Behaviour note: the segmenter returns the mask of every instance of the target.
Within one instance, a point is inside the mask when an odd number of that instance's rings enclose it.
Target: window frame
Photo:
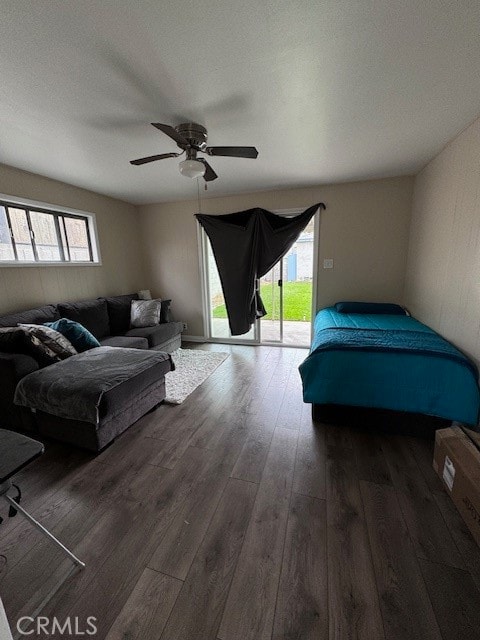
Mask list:
[[[52,266],[59,267],[98,266],[102,264],[101,260],[95,214],[66,207],[60,207],[46,203],[8,195],[0,193],[0,206],[5,208],[6,217],[11,239],[11,244],[15,260],[0,260],[0,267],[27,267]],[[53,217],[60,259],[53,261],[39,260],[31,221],[30,212],[35,212],[47,214]],[[31,238],[31,244],[35,260],[24,261],[17,258],[17,251],[8,207],[21,209],[25,210]],[[70,249],[67,231],[63,222],[63,218],[78,219],[85,221],[86,225],[88,248],[90,260],[80,261],[70,261]],[[63,237],[61,231],[63,227]]]

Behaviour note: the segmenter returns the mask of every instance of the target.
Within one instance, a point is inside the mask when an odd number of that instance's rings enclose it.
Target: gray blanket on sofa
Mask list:
[[[156,364],[170,360],[172,370],[174,366],[169,354],[163,352],[137,349],[108,347],[98,347],[73,356],[29,374],[20,380],[17,386],[14,399],[15,404],[38,410],[64,418],[78,420],[98,424],[99,418],[98,409],[104,393],[133,377],[145,371]]]

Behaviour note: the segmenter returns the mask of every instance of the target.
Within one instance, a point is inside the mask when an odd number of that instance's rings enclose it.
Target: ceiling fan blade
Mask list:
[[[164,133],[176,142],[179,146],[189,146],[189,142],[180,134],[172,126],[160,123],[150,123],[155,127]]]
[[[205,173],[203,177],[206,182],[212,181],[218,178],[218,176],[210,165],[206,160],[199,158],[196,159],[204,164],[206,169]]]
[[[213,156],[223,156],[238,157],[255,159],[258,155],[258,150],[254,147],[222,147],[219,146],[215,147],[207,147],[205,151],[208,155]]]
[[[130,161],[130,164],[135,165],[143,165],[143,164],[163,159],[168,158],[177,157],[183,154],[177,153],[172,152],[170,153],[166,153],[142,158]]]

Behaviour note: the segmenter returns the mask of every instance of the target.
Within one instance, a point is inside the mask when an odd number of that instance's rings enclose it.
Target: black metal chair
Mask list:
[[[12,483],[13,476],[44,453],[44,445],[36,440],[8,430],[0,429],[0,498],[3,497],[9,505],[9,517],[15,516],[17,512],[24,516],[33,526],[39,530],[66,554],[79,568],[84,568],[85,564],[80,560],[41,524],[36,520],[19,504],[21,499],[21,492],[19,487]],[[14,497],[8,494],[11,489],[15,489],[18,494]],[[4,520],[0,517],[0,523]]]

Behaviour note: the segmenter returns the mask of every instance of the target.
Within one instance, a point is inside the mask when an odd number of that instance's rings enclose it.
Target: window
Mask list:
[[[0,263],[16,263],[20,264],[43,263],[98,263],[99,259],[95,233],[94,217],[90,214],[75,213],[68,211],[57,211],[30,203],[23,203],[0,199]]]

